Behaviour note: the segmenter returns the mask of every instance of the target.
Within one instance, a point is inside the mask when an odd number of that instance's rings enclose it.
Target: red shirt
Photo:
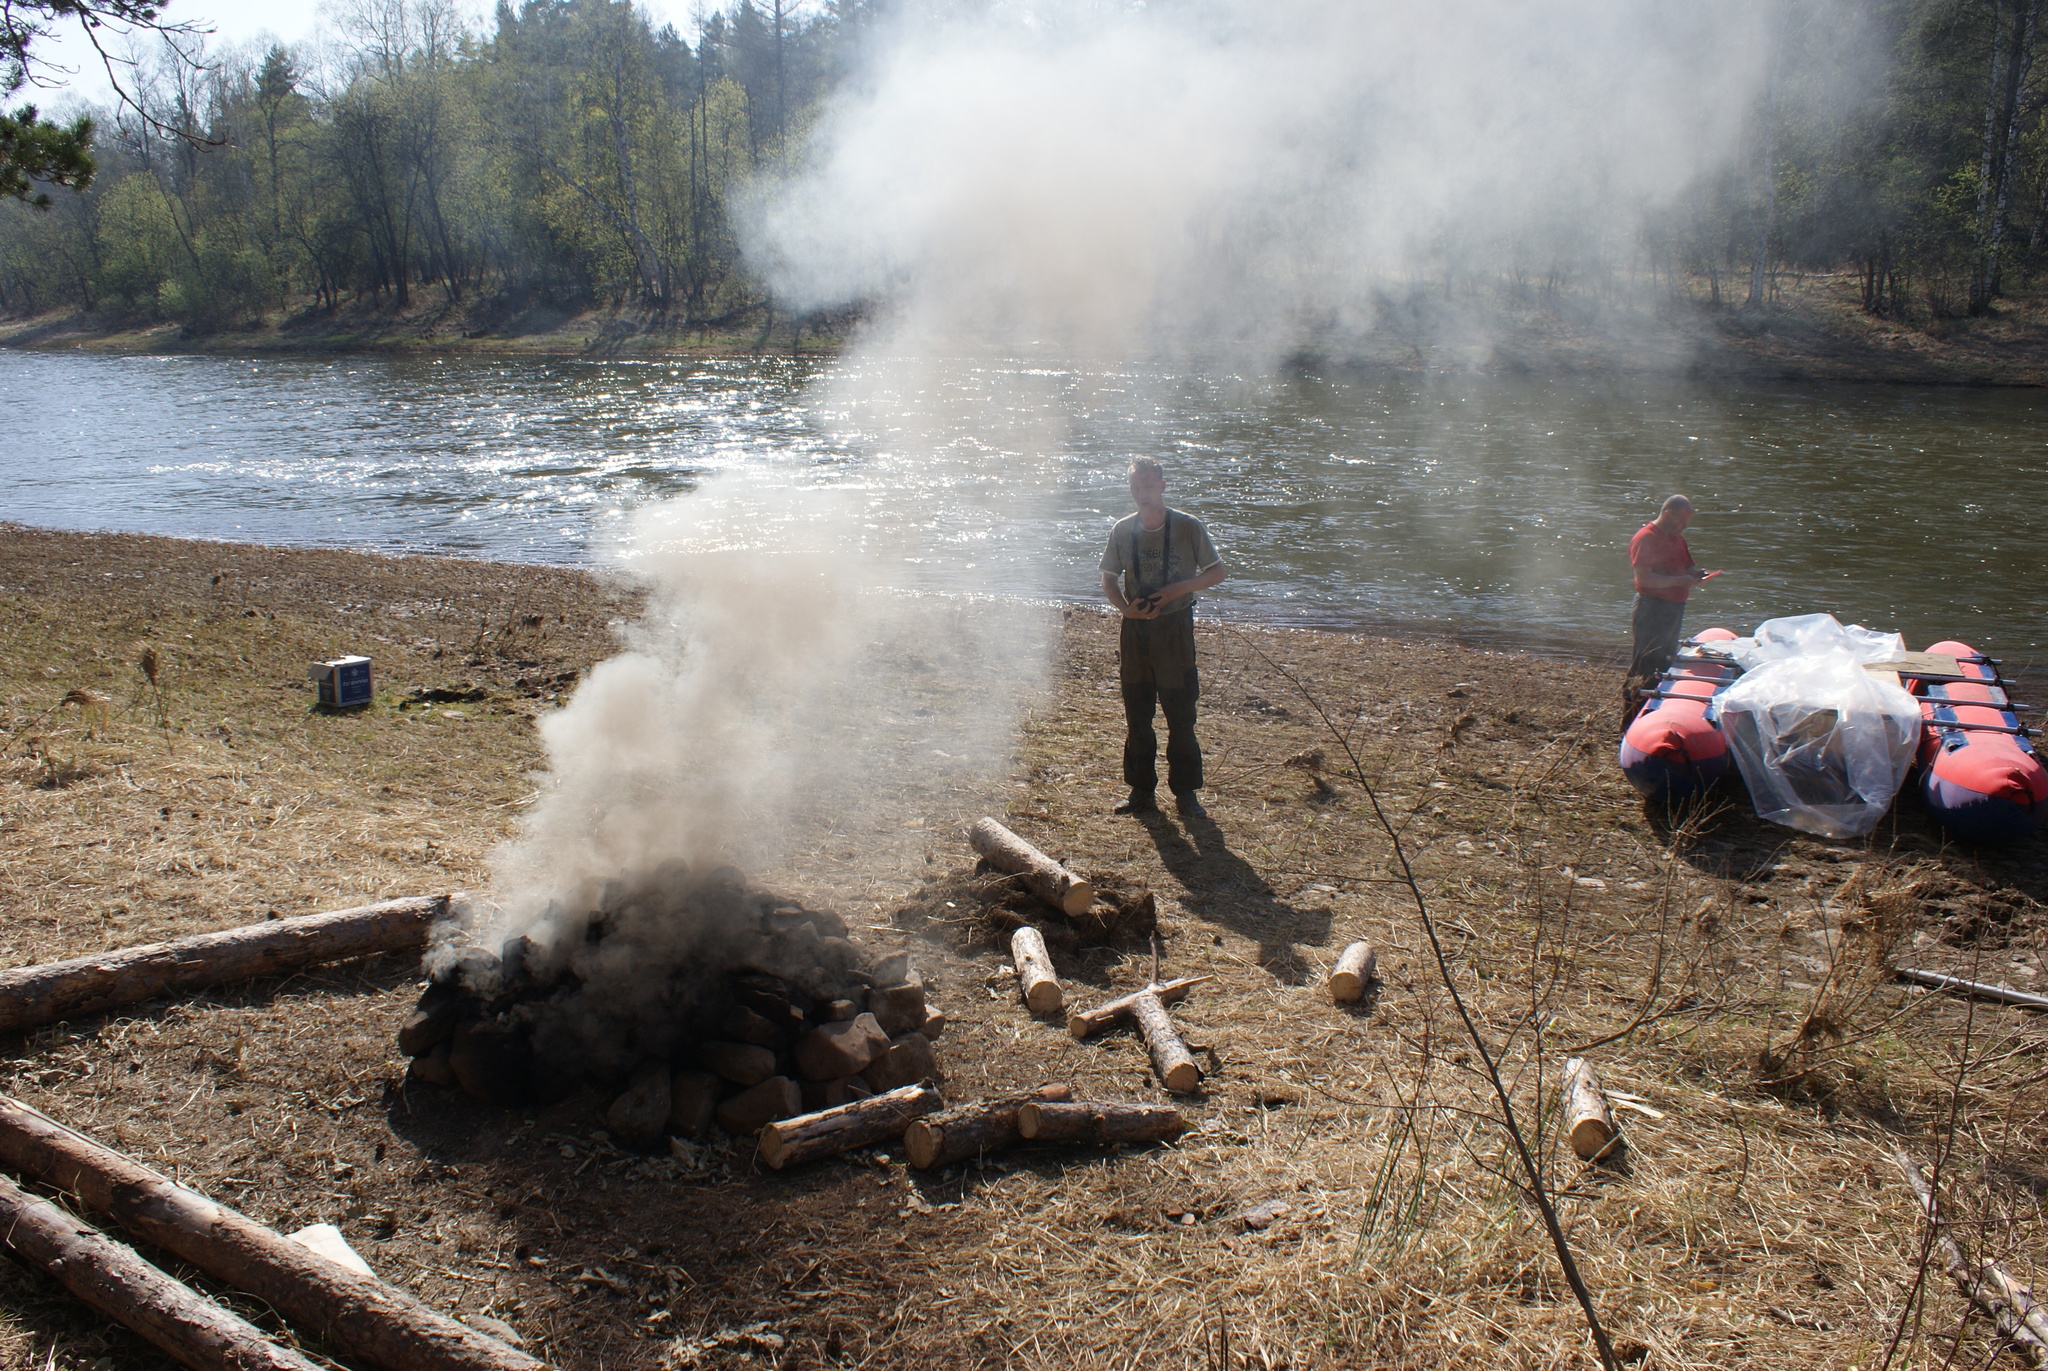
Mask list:
[[[1629,544],[1630,565],[1636,574],[1636,590],[1642,595],[1682,604],[1689,596],[1690,586],[1683,584],[1670,588],[1648,589],[1643,586],[1640,573],[1647,572],[1676,576],[1695,565],[1683,535],[1663,533],[1651,522],[1636,533]]]

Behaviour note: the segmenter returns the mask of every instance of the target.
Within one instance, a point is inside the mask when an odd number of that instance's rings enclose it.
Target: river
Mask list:
[[[1767,616],[1816,611],[1904,632],[1912,646],[1950,635],[2023,659],[2047,646],[2048,434],[2040,392],[1444,374],[1298,375],[1266,382],[1151,369],[1085,370],[1024,363],[962,363],[882,376],[879,363],[752,359],[595,361],[482,358],[116,356],[0,351],[8,420],[0,435],[0,519],[38,526],[567,563],[593,562],[630,541],[630,511],[650,501],[688,497],[721,471],[857,493],[864,525],[910,531],[891,544],[908,588],[1090,600],[1107,522],[1128,509],[1122,461],[1141,451],[1168,463],[1171,503],[1206,518],[1233,571],[1208,606],[1237,619],[1331,627],[1449,629],[1597,647],[1618,642],[1628,615],[1624,543],[1668,491],[1687,491],[1700,511],[1690,539],[1700,562],[1727,571],[1695,595],[1688,622],[1746,629]]]

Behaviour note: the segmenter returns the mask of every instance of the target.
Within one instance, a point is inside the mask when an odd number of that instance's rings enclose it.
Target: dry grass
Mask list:
[[[1070,612],[1056,679],[1028,725],[1021,770],[976,790],[906,798],[903,822],[928,828],[928,866],[828,849],[771,878],[839,908],[878,937],[916,937],[950,1027],[940,1045],[954,1095],[1062,1078],[1088,1094],[1157,1098],[1141,1044],[1125,1033],[1082,1045],[1024,1013],[975,912],[960,827],[988,811],[1078,866],[1120,873],[1158,893],[1165,969],[1215,975],[1175,1015],[1216,1066],[1180,1146],[1112,1155],[1031,1149],[926,1176],[871,1155],[770,1176],[730,1149],[652,1161],[610,1148],[595,1099],[519,1116],[403,1085],[390,1036],[413,991],[408,967],[386,958],[41,1032],[0,1056],[0,1087],[281,1227],[334,1220],[382,1274],[458,1311],[503,1317],[565,1366],[1591,1366],[1590,1344],[1533,1212],[1519,1197],[1498,1124],[1357,786],[1330,767],[1340,753],[1243,636],[1204,630],[1211,824],[1111,819],[1120,731],[1107,619]],[[1903,990],[1884,975],[1891,957],[2039,989],[2043,848],[1980,856],[1944,849],[1908,802],[1871,844],[1831,845],[1759,824],[1734,803],[1671,828],[1642,810],[1613,767],[1613,665],[1300,632],[1256,637],[1359,735],[1369,778],[1390,806],[1545,1164],[1581,1262],[1617,1343],[1643,1367],[1878,1366],[1912,1293],[1921,1239],[1888,1145],[1946,1156],[1943,1191],[1972,1251],[2010,1260],[2025,1281],[2041,1251],[2048,1040],[2028,1015]],[[602,656],[619,599],[573,573],[7,531],[0,541],[0,814],[6,958],[21,963],[281,912],[469,883],[528,789],[534,687]],[[64,1367],[156,1365],[37,1276],[0,1267],[0,1362]],[[1553,1136],[1556,1069],[1576,1049],[1638,1101],[1618,1166],[1583,1168]],[[485,701],[332,717],[308,712],[305,661],[344,648],[372,651],[390,685],[484,685]],[[1982,1365],[1999,1354],[1936,1278],[1894,1365]],[[1078,943],[1060,961],[1077,1001],[1144,981],[1146,950]],[[1356,1010],[1329,1005],[1316,982],[1351,937],[1378,944],[1384,983]],[[526,647],[476,636],[536,612],[548,622]],[[1291,1208],[1267,1230],[1239,1231],[1232,1216],[1276,1197]],[[162,718],[134,663],[145,645],[159,652]]]

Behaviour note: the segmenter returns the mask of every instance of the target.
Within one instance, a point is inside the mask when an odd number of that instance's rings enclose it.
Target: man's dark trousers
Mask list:
[[[1167,751],[1168,788],[1176,793],[1195,791],[1203,786],[1203,761],[1194,731],[1200,684],[1194,658],[1193,611],[1185,610],[1152,620],[1123,620],[1120,636],[1120,683],[1128,727],[1123,759],[1123,780],[1133,791],[1152,792],[1157,788],[1157,737],[1154,726],[1155,709],[1165,714],[1168,732]]]

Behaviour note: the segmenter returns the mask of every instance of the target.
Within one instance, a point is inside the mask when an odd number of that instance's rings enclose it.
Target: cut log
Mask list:
[[[1135,1143],[1171,1140],[1187,1130],[1187,1123],[1175,1106],[1128,1102],[1027,1102],[1018,1111],[1018,1128],[1024,1139],[1040,1142]]]
[[[1011,939],[1011,950],[1025,1004],[1031,1013],[1038,1015],[1057,1013],[1064,1005],[1064,995],[1053,968],[1043,935],[1038,929],[1027,925],[1016,930]]]
[[[906,1086],[818,1112],[768,1123],[761,1129],[758,1142],[761,1158],[771,1167],[779,1169],[901,1136],[913,1121],[940,1108],[943,1102],[937,1089],[921,1084]]]
[[[0,1033],[19,1031],[156,997],[280,972],[315,964],[425,946],[431,925],[446,912],[448,896],[397,899],[360,907],[267,922],[57,962],[0,971]]]
[[[1071,1088],[1063,1084],[1049,1084],[1031,1091],[955,1106],[926,1116],[913,1122],[904,1133],[904,1148],[913,1169],[930,1169],[1014,1146],[1021,1140],[1017,1115],[1024,1104],[1036,1102],[1064,1102],[1072,1099]]]
[[[1560,1086],[1564,1112],[1564,1126],[1573,1151],[1584,1160],[1597,1160],[1605,1156],[1618,1142],[1618,1134],[1607,1099],[1592,1068],[1583,1058],[1567,1059]]]
[[[1339,957],[1327,981],[1327,989],[1334,1003],[1353,1003],[1362,999],[1366,987],[1376,971],[1376,953],[1368,942],[1356,941],[1347,946]]]
[[[1174,1027],[1168,1011],[1155,994],[1141,993],[1133,1002],[1131,1011],[1147,1044],[1156,1073],[1166,1088],[1176,1093],[1188,1093],[1198,1089],[1203,1074]]]
[[[183,1365],[203,1371],[316,1371],[315,1362],[273,1342],[259,1329],[182,1284],[119,1243],[51,1203],[26,1193],[0,1176],[0,1247],[55,1278],[83,1302],[144,1339]]]
[[[1068,1031],[1075,1040],[1083,1040],[1128,1018],[1135,1002],[1142,995],[1151,994],[1163,1005],[1178,1003],[1195,986],[1213,979],[1210,975],[1178,979],[1149,986],[1089,1010],[1075,1012],[1068,1017]]]
[[[994,868],[1019,876],[1026,888],[1038,898],[1067,916],[1079,915],[1088,910],[1095,897],[1091,883],[1086,881],[992,818],[983,817],[970,830],[969,839],[976,852]]]
[[[1902,1148],[1894,1146],[1893,1159],[1915,1195],[1923,1217],[1931,1227],[1946,1270],[1961,1294],[1990,1316],[2001,1334],[2040,1368],[2048,1368],[2048,1311],[2035,1303],[2031,1291],[2014,1280],[1997,1262],[1985,1261],[1981,1272],[1972,1268],[1964,1252],[1941,1215],[1937,1196],[1917,1163]]]
[[[110,1216],[136,1238],[211,1275],[229,1287],[254,1295],[346,1358],[391,1371],[543,1371],[544,1364],[438,1312],[403,1291],[339,1266],[295,1241],[179,1185],[10,1098],[0,1095],[0,1165],[74,1196],[88,1209]]]

